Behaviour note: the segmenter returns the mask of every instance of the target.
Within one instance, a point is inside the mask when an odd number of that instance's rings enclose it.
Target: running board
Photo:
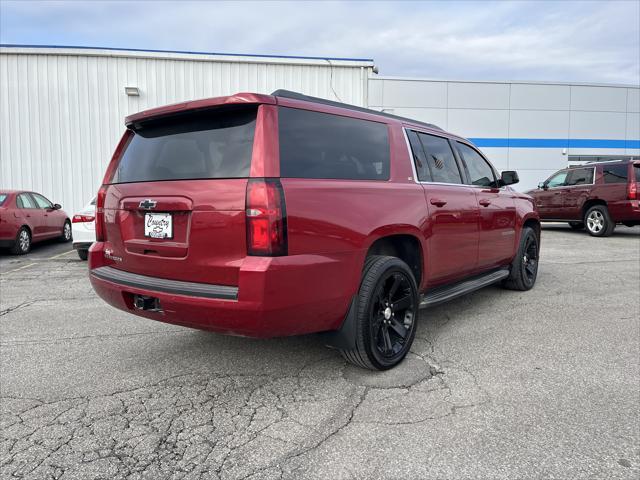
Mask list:
[[[458,283],[436,288],[424,294],[421,299],[419,307],[422,308],[430,307],[469,293],[500,281],[508,277],[510,273],[508,269],[501,269]]]

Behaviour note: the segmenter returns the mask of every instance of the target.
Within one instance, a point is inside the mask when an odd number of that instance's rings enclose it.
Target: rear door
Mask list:
[[[479,221],[478,267],[487,268],[508,262],[513,256],[515,251],[516,231],[516,213],[514,195],[510,188],[498,187],[496,174],[490,163],[484,158],[480,152],[468,145],[461,142],[456,142],[457,148],[466,171],[469,184],[473,186],[478,203]]]
[[[250,172],[257,115],[257,105],[230,108],[216,108],[198,112],[189,112],[163,119],[154,119],[135,125],[106,193],[104,213],[106,241],[105,248],[116,261],[113,267],[141,274],[163,278],[236,286],[239,267],[246,254],[245,207],[246,186]]]
[[[478,208],[474,189],[463,184],[463,176],[448,139],[440,136],[412,131],[407,131],[412,150],[417,176],[424,189],[426,204],[429,213],[427,222],[423,228],[428,247],[428,258],[426,266],[431,284],[453,281],[463,277],[476,268],[478,249]]]
[[[23,222],[30,226],[33,239],[41,239],[47,236],[47,228],[46,218],[41,209],[38,208],[36,202],[30,194],[25,192],[18,195],[16,199],[16,204]]]
[[[564,192],[562,196],[563,201],[562,218],[578,220],[582,220],[582,206],[590,194],[593,186],[595,167],[588,167],[584,168],[575,168],[570,170],[566,180],[566,187],[564,187]]]

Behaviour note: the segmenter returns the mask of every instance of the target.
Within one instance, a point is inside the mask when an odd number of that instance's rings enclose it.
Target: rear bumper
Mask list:
[[[80,250],[87,250],[91,247],[92,243],[93,242],[78,242],[74,241],[72,245],[73,249]]]
[[[118,264],[104,258],[102,243],[95,243],[89,251],[90,280],[95,291],[109,304],[121,310],[158,321],[229,334],[257,337],[271,337],[304,334],[339,329],[347,312],[350,301],[357,289],[360,269],[356,267],[359,256],[352,252],[328,255],[299,255],[280,257],[247,257],[242,260],[237,287],[170,280],[134,274],[121,270]],[[134,307],[134,295],[152,296],[159,300],[161,311],[139,310]]]
[[[640,200],[624,200],[626,201],[612,202],[609,205],[609,210],[615,222],[621,222],[619,223],[628,222],[633,223],[640,222]]]

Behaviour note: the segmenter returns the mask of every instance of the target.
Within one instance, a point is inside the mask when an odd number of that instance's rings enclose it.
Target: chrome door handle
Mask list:
[[[448,202],[438,199],[431,199],[430,202],[432,205],[440,207],[444,206]]]

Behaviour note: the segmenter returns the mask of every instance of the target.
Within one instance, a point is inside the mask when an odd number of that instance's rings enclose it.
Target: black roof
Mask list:
[[[441,128],[433,124],[419,121],[412,119],[374,110],[356,106],[349,104],[306,95],[300,93],[282,89],[280,89],[273,92],[271,95],[278,97],[293,99],[333,106],[365,113],[373,114],[397,120],[409,122],[427,127],[431,129],[443,131]]]

